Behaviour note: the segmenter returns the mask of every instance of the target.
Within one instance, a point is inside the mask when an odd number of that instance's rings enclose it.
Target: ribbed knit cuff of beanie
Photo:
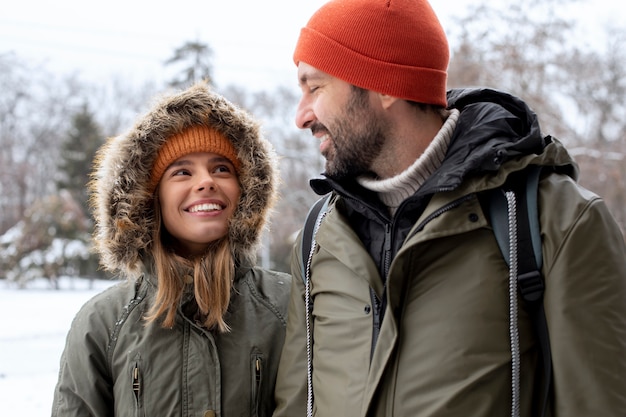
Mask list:
[[[204,125],[194,125],[168,138],[159,151],[152,169],[150,181],[150,189],[154,191],[166,169],[176,160],[185,155],[197,152],[205,152],[214,153],[226,157],[234,166],[238,172],[240,168],[240,162],[237,157],[237,154],[231,142],[221,133],[214,129]]]

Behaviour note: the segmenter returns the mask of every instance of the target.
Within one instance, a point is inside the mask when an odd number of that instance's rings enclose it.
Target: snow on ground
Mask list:
[[[71,322],[79,308],[90,298],[117,281],[93,281],[78,279],[61,278],[60,283],[60,290],[54,290],[44,281],[35,282],[26,289],[19,289],[0,279],[0,415],[5,416],[38,417],[50,415],[54,389],[58,375],[59,361]]]

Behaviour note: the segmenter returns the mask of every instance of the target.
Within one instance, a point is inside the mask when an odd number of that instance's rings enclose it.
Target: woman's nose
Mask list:
[[[205,174],[199,180],[196,187],[197,191],[202,191],[206,189],[209,190],[215,190],[216,188],[216,184],[213,178],[210,174]]]

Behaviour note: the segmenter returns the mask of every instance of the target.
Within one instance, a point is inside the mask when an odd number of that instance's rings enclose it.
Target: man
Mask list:
[[[351,416],[410,417],[543,415],[557,417],[626,416],[626,249],[621,232],[601,199],[577,185],[578,167],[558,140],[542,135],[535,114],[517,97],[487,89],[445,91],[449,44],[437,18],[426,0],[333,0],[319,9],[302,30],[294,53],[302,95],[295,117],[298,127],[309,130],[320,142],[320,151],[326,159],[325,177],[310,181],[314,192],[333,196],[318,229],[311,259],[302,259],[299,243],[294,250],[292,298],[276,390],[278,408],[273,416]],[[543,401],[543,369],[538,341],[526,305],[509,281],[509,270],[497,243],[484,206],[486,193],[503,185],[508,177],[534,164],[543,167],[538,193],[545,287],[543,302],[551,346],[552,370],[547,401]],[[310,276],[302,278],[300,263],[307,263]]]

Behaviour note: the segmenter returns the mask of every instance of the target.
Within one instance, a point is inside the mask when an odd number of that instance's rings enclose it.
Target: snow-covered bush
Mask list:
[[[14,282],[20,287],[25,287],[27,283],[37,278],[48,278],[52,286],[56,286],[56,280],[61,276],[80,276],[93,277],[99,275],[97,269],[97,257],[90,252],[91,240],[91,222],[68,192],[61,191],[58,195],[50,196],[35,203],[25,214],[24,218],[0,237],[0,278]]]

